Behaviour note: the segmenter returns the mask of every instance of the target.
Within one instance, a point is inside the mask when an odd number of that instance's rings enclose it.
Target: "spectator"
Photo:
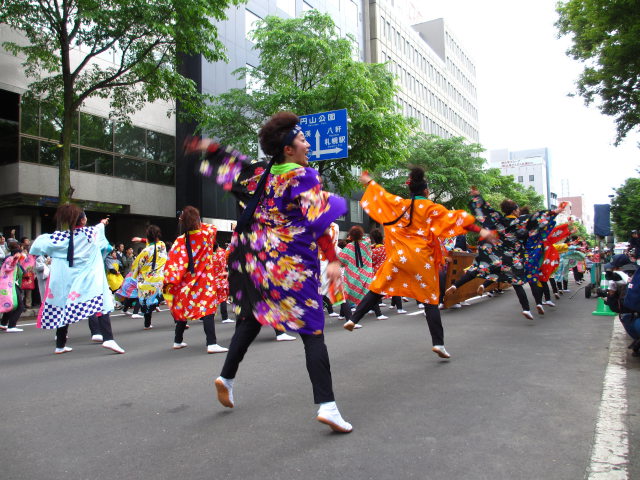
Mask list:
[[[0,233],[0,260],[2,260],[9,255],[9,250],[7,246],[6,241],[2,233]]]
[[[131,270],[132,265],[135,259],[134,251],[132,247],[128,247],[125,251],[124,257],[120,260],[122,267],[121,271],[124,278]]]
[[[22,281],[23,269],[20,264],[20,260],[24,257],[20,244],[12,238],[9,242],[9,254],[2,264],[0,272],[0,310],[3,314],[0,324],[0,329],[10,333],[22,332],[24,330],[17,327],[17,322],[21,314],[24,310],[23,296],[20,288]]]

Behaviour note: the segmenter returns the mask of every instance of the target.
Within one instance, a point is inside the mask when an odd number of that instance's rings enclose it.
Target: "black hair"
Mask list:
[[[427,180],[426,182],[424,169],[420,167],[411,167],[409,174],[409,179],[407,183],[411,194],[411,203],[409,209],[409,221],[405,228],[410,226],[412,223],[412,219],[415,200],[417,196],[424,195],[428,187]],[[385,226],[396,224],[405,214],[408,211],[405,209],[394,221],[384,223]]]
[[[502,212],[507,216],[512,214],[515,210],[519,208],[517,203],[514,201],[510,199],[504,199],[500,206]]]
[[[264,153],[275,159],[276,164],[283,160],[284,141],[286,137],[299,122],[299,117],[291,112],[284,111],[275,114],[263,125],[258,134],[261,148]]]
[[[370,237],[372,241],[376,244],[382,244],[383,242],[383,235],[380,229],[375,228],[370,231]]]

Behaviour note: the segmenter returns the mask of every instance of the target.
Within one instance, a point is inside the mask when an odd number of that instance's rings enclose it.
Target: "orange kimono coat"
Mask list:
[[[382,224],[392,222],[402,215],[399,221],[391,225],[384,225],[384,234],[387,259],[378,271],[369,287],[371,291],[382,295],[411,297],[423,303],[437,305],[439,298],[438,270],[443,261],[440,239],[467,233],[466,226],[473,224],[476,219],[464,210],[450,210],[427,199],[415,199],[412,220],[409,226],[409,215],[411,200],[391,194],[375,182],[371,180],[362,198],[361,206],[368,215],[377,222]]]

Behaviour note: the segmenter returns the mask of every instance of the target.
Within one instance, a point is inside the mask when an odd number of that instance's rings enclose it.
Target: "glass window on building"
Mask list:
[[[529,181],[532,182],[534,181],[534,175],[529,175]]]
[[[109,119],[80,112],[80,121],[79,144],[89,147],[109,151],[113,151],[113,124]]]
[[[245,38],[250,41],[252,41],[252,32],[256,27],[256,23],[262,19],[249,10],[245,10]]]
[[[125,155],[145,158],[146,152],[146,132],[144,129],[129,124],[119,123],[115,127],[115,152]]]
[[[156,162],[167,163],[173,164],[173,161],[175,157],[175,138],[172,136],[152,131],[147,131],[147,158]]]
[[[20,144],[20,157],[21,161],[32,163],[39,163],[39,141],[31,138],[23,137],[22,136]]]
[[[144,181],[146,177],[146,162],[139,160],[118,156],[116,156],[114,164],[114,176],[132,180]]]
[[[359,17],[358,14],[358,6],[351,0],[346,0],[345,4],[347,23],[349,24],[353,23],[357,25]]]
[[[350,200],[350,214],[351,222],[358,223],[363,223],[363,210],[358,200]]]
[[[26,134],[37,136],[39,136],[39,102],[23,96],[21,104],[20,120],[21,124],[20,128],[20,132]]]
[[[291,17],[295,17],[296,15],[296,1],[294,0],[277,0],[276,5],[277,7]]]
[[[518,181],[519,183],[523,183],[524,179],[523,181],[523,176],[518,176]]]
[[[0,89],[0,164],[5,164],[18,162],[19,140],[19,115],[20,111],[19,102],[20,96],[16,93]]]
[[[175,181],[174,176],[175,169],[173,165],[147,163],[147,181],[157,183],[168,185],[174,185]]]

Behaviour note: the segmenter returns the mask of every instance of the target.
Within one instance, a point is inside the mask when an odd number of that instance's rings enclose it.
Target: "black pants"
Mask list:
[[[513,285],[514,291],[515,291],[523,311],[530,311],[530,305],[525,291],[523,285]],[[542,304],[542,288],[534,285],[530,283],[530,285],[536,304]]]
[[[92,336],[100,334],[103,338],[103,342],[114,339],[111,326],[109,313],[99,315],[93,315],[88,318],[88,324]],[[68,329],[68,325],[67,325],[56,330],[56,348],[63,348],[66,344],[66,340]]]
[[[568,290],[568,280],[564,280],[563,278],[562,282],[563,290]]]
[[[300,336],[304,344],[307,370],[312,384],[314,400],[316,404],[335,401],[333,390],[328,352],[324,340],[324,334],[314,335],[300,333]],[[254,316],[244,318],[237,318],[236,328],[220,375],[225,378],[230,379],[235,378],[238,369],[249,347],[259,333],[261,326]]]
[[[444,335],[440,312],[438,305],[424,304],[425,313],[433,345],[444,345]],[[365,296],[356,309],[351,319],[354,323],[358,323],[365,313],[371,309],[370,304],[378,303],[382,297],[382,295],[369,291]]]
[[[402,298],[399,296],[393,296],[391,300],[391,306],[397,308],[398,310],[403,309],[403,307]]]
[[[334,313],[333,306],[330,301],[328,297],[325,295],[322,296],[323,303],[326,309],[328,314],[330,314]]]
[[[541,282],[542,284],[542,290],[545,301],[550,301],[551,299],[551,295],[548,283],[546,282]]]
[[[462,277],[456,281],[453,285],[457,288],[459,288],[470,281],[478,277],[478,271],[477,270],[473,271],[466,271]],[[482,283],[485,288],[495,282],[491,280],[486,280]]]
[[[206,338],[206,346],[217,344],[214,319],[216,315],[212,314],[201,318]],[[183,336],[187,325],[187,321],[175,321],[175,328],[174,343],[183,343]]]
[[[133,307],[133,312],[134,314],[138,314],[140,310],[140,302],[135,298],[125,298],[123,304],[123,312],[127,312],[129,308]]]
[[[550,279],[549,277],[549,282],[554,293],[558,293],[558,288],[555,278],[551,277]]]
[[[221,319],[223,320],[225,320],[229,319],[227,305],[226,301],[225,301],[221,303],[220,302],[219,309],[221,315]]]
[[[15,328],[19,319],[21,315],[24,311],[25,307],[22,293],[20,288],[16,288],[17,290],[17,304],[16,309],[12,310],[13,311],[3,313],[0,323],[2,326],[6,326],[9,328]]]
[[[343,302],[340,306],[340,316],[345,318],[347,321],[351,320],[352,316],[351,308],[347,302]]]
[[[577,266],[572,268],[573,271],[574,279],[577,283],[577,281],[582,281],[583,277],[584,277],[584,273],[578,271],[578,267]]]
[[[143,300],[140,304],[140,309],[142,312],[144,316],[144,327],[148,329],[151,325],[152,314],[155,309],[157,305],[157,304],[152,305],[154,306],[149,306],[146,301],[147,300]],[[135,308],[134,311],[135,313]]]

